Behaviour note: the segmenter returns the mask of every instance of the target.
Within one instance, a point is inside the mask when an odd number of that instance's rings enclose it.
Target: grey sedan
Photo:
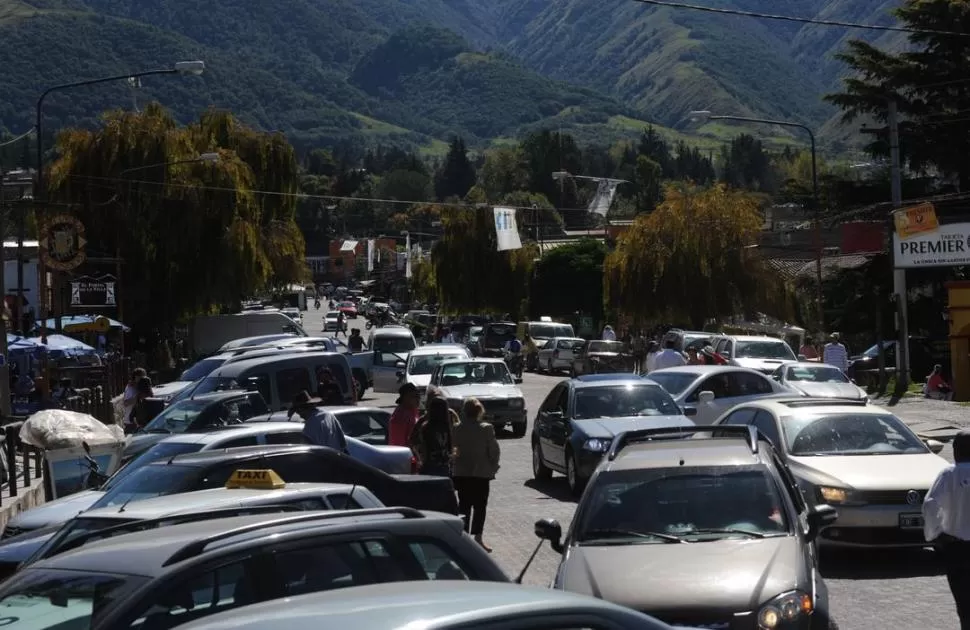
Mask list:
[[[813,362],[789,362],[780,366],[772,375],[777,382],[806,396],[818,398],[832,398],[852,400],[869,400],[868,396],[864,390],[856,385],[843,371],[836,367],[825,364]]]

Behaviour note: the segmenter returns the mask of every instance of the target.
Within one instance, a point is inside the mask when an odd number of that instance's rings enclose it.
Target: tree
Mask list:
[[[423,303],[433,303],[438,301],[438,288],[434,270],[434,266],[431,260],[425,258],[415,262],[412,266],[412,276],[410,280],[410,288],[413,298]]]
[[[637,157],[634,183],[637,189],[637,212],[652,212],[661,199],[661,185],[662,169],[661,164],[642,154]]]
[[[721,156],[723,172],[721,180],[733,187],[756,191],[764,190],[770,179],[770,161],[764,150],[761,142],[749,134],[740,134],[732,140],[729,147],[723,147]]]
[[[671,184],[666,187],[664,201],[653,213],[637,217],[630,229],[619,238],[615,250],[608,255],[604,266],[606,304],[617,305],[628,314],[658,322],[685,322],[699,330],[709,318],[752,312],[756,310],[783,318],[789,307],[787,289],[779,282],[777,274],[770,273],[751,245],[755,244],[762,222],[757,202],[750,194],[731,190],[722,185],[701,190],[688,184]]]
[[[579,208],[575,182],[570,178],[565,178],[558,181],[553,178],[553,173],[563,171],[573,174],[581,175],[582,157],[580,149],[571,135],[545,130],[528,135],[520,145],[527,161],[529,174],[528,191],[539,193],[551,200],[560,208]],[[585,219],[584,213],[568,212],[562,218],[567,225],[576,226],[582,225]]]
[[[118,293],[126,322],[138,329],[168,331],[179,320],[235,303],[263,289],[303,281],[307,276],[303,238],[294,220],[299,176],[294,151],[281,135],[256,132],[241,125],[229,114],[211,110],[189,127],[180,127],[160,105],[152,103],[142,113],[117,111],[105,114],[103,127],[96,131],[68,129],[59,134],[56,146],[58,158],[50,169],[50,193],[52,201],[72,204],[78,217],[86,227],[88,249],[123,258],[125,273]],[[193,159],[200,154],[217,151],[221,157],[216,163],[201,163]]]
[[[904,26],[923,32],[908,34],[909,46],[900,47],[902,53],[887,52],[860,40],[850,41],[846,52],[838,57],[856,71],[855,76],[844,78],[844,92],[828,95],[825,99],[843,109],[843,121],[851,122],[865,115],[885,124],[888,117],[888,104],[891,98],[897,103],[900,116],[901,154],[915,171],[933,165],[946,176],[958,176],[961,191],[970,187],[970,122],[966,114],[970,109],[970,85],[965,76],[970,59],[970,41],[965,37],[953,37],[940,31],[970,33],[970,3],[960,0],[907,0],[893,12]],[[874,155],[887,156],[889,151],[887,129],[883,128],[869,149]]]
[[[532,317],[547,315],[568,319],[577,311],[593,317],[594,321],[601,321],[603,313],[603,266],[607,251],[605,243],[594,239],[582,239],[577,242],[559,246],[544,254],[537,263],[530,299],[530,308]]]
[[[454,197],[461,198],[465,196],[470,188],[475,185],[476,179],[475,169],[468,158],[465,144],[462,138],[455,136],[452,140],[444,162],[440,170],[435,175],[435,192],[439,201]]]
[[[402,201],[425,202],[430,200],[432,193],[432,186],[430,177],[425,173],[415,170],[395,169],[388,172],[381,177],[378,192],[380,198],[397,200]]]
[[[446,313],[462,313],[507,312],[517,316],[521,312],[523,303],[527,297],[527,289],[537,251],[533,245],[510,251],[497,251],[493,209],[463,206],[444,208],[441,217],[444,230],[443,238],[436,243],[432,251],[432,261],[438,288],[439,303]]]
[[[529,189],[529,174],[527,157],[519,146],[511,147],[506,146],[491,150],[486,153],[480,176],[480,184],[488,200],[497,200],[511,193],[518,191],[524,191]]]

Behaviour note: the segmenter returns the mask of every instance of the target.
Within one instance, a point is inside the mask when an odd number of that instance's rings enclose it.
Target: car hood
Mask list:
[[[54,529],[47,529],[42,533],[35,535],[29,533],[9,539],[0,543],[0,563],[15,564],[23,563],[33,555],[42,546],[60,530]]]
[[[588,419],[571,419],[572,423],[588,437],[611,438],[623,432],[643,429],[684,426],[688,427],[695,426],[695,423],[685,416],[681,415],[671,416],[641,416]]]
[[[152,392],[154,397],[167,400],[174,396],[193,384],[193,381],[175,381],[164,384],[152,386]]]
[[[129,458],[139,454],[164,439],[173,435],[169,433],[137,433],[128,437],[122,455],[123,458]]]
[[[787,386],[811,397],[836,398],[860,400],[866,397],[866,393],[853,383],[825,382],[807,382],[798,381],[785,383]]]
[[[672,617],[683,617],[685,612],[696,613],[755,610],[762,604],[782,593],[795,589],[807,576],[797,538],[788,535],[757,540],[728,539],[688,544],[653,544],[605,546],[573,546],[568,549],[556,578],[556,588],[590,595],[663,618],[665,613]]]
[[[936,454],[927,453],[921,454],[840,456],[789,457],[790,468],[795,475],[814,484],[828,484],[864,490],[889,490],[928,489],[941,471],[948,466],[948,462]]]
[[[104,493],[96,490],[85,490],[69,496],[45,503],[18,514],[8,521],[8,526],[29,530],[65,522],[91,507],[94,503],[102,497]]]
[[[523,394],[519,388],[513,385],[491,384],[468,384],[462,385],[446,387],[442,389],[447,398],[468,398],[470,397],[492,399],[523,398]]]
[[[431,374],[425,375],[413,375],[409,374],[406,378],[407,382],[412,384],[416,387],[420,389],[424,389],[428,387],[430,383],[431,378]]]
[[[778,367],[784,363],[792,360],[767,359],[747,358],[734,358],[731,363],[738,366],[759,371],[763,373],[769,373],[775,371]]]
[[[589,357],[594,357],[607,358],[618,357],[625,353],[613,352],[590,352],[586,354]]]

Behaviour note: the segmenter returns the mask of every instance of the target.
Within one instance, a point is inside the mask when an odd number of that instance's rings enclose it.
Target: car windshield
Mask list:
[[[612,341],[590,341],[587,350],[588,353],[622,353],[624,350],[624,345],[622,342]]]
[[[809,414],[799,415],[783,418],[782,427],[790,455],[796,456],[873,455],[920,454],[929,452],[925,444],[896,416],[889,414],[868,414],[837,413],[823,415]]]
[[[126,575],[118,575],[85,571],[64,571],[53,569],[31,569],[18,574],[6,584],[0,596],[0,617],[19,630],[38,630],[54,628],[90,628],[94,626],[93,620],[118,603],[135,588],[144,584],[148,578]]]
[[[448,387],[475,384],[494,384],[511,385],[515,383],[504,362],[464,362],[445,365],[442,371],[441,386]]]
[[[572,337],[574,333],[572,326],[564,324],[532,324],[530,327],[530,336],[537,338]]]
[[[736,343],[735,358],[741,358],[766,359],[795,360],[796,358],[790,347],[783,341],[780,340],[776,341],[740,341]]]
[[[657,416],[680,415],[682,412],[667,392],[660,387],[647,383],[624,385],[608,385],[578,388],[575,393],[573,417],[578,419],[645,416]]]
[[[225,358],[217,358],[210,357],[201,360],[195,363],[181,374],[178,380],[183,381],[196,381],[207,376],[213,371],[219,367],[225,362]]]
[[[457,354],[445,355],[435,354],[433,355],[427,355],[411,356],[408,363],[407,374],[418,375],[426,375],[431,374],[436,367],[444,361],[459,360],[468,356],[466,355]]]
[[[193,396],[222,391],[232,390],[240,388],[237,380],[231,377],[209,376],[204,379],[195,387],[194,392],[189,396]],[[172,403],[178,402],[173,398]],[[178,400],[185,400],[185,398],[181,398]]]
[[[186,431],[199,417],[206,408],[213,404],[212,401],[202,400],[184,400],[169,406],[145,426],[142,432],[149,433],[181,433]]]
[[[326,313],[326,318],[329,319],[338,319],[340,314],[338,311],[332,311]]]
[[[87,518],[80,516],[67,522],[46,542],[32,555],[27,564],[62,553],[77,546],[75,542],[91,533],[131,522],[136,519],[114,518]]]
[[[678,396],[687,390],[696,380],[698,375],[693,373],[671,372],[664,370],[651,372],[647,378],[657,383],[672,396]]]
[[[866,357],[871,359],[873,358],[877,358],[879,353],[879,345],[875,344],[866,350],[863,354]],[[884,341],[883,344],[884,351],[888,353],[894,350],[895,342],[893,341]]]
[[[392,354],[405,355],[411,352],[416,346],[414,339],[411,335],[402,336],[378,335],[374,338],[371,346],[371,350],[382,353]]]
[[[120,505],[130,502],[174,494],[191,490],[197,485],[199,475],[205,470],[197,467],[168,464],[170,465],[143,466],[116,483],[110,489],[106,488],[104,494],[90,509]]]
[[[830,383],[846,383],[850,382],[847,376],[839,369],[835,367],[823,365],[815,366],[804,366],[800,365],[787,368],[786,375],[786,380],[790,382],[807,382]]]
[[[144,466],[154,461],[173,457],[178,455],[191,453],[200,451],[204,445],[197,443],[168,442],[163,440],[138,455],[119,470],[102,486],[101,490],[106,491],[113,488],[129,475],[140,469]]]
[[[485,329],[484,338],[486,345],[495,346],[504,345],[505,342],[515,338],[516,332],[514,326],[510,325],[496,324],[491,324]]]
[[[574,536],[579,543],[595,545],[682,542],[698,542],[727,537],[761,538],[788,534],[789,525],[779,487],[764,466],[732,466],[728,467],[686,467],[612,471],[599,473],[584,499]]]

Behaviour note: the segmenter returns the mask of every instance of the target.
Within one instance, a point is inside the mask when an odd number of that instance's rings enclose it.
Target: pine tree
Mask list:
[[[467,155],[467,149],[462,137],[455,136],[452,140],[444,162],[442,166],[435,176],[435,192],[438,199],[443,200],[453,197],[463,198],[476,182],[476,172]]]

